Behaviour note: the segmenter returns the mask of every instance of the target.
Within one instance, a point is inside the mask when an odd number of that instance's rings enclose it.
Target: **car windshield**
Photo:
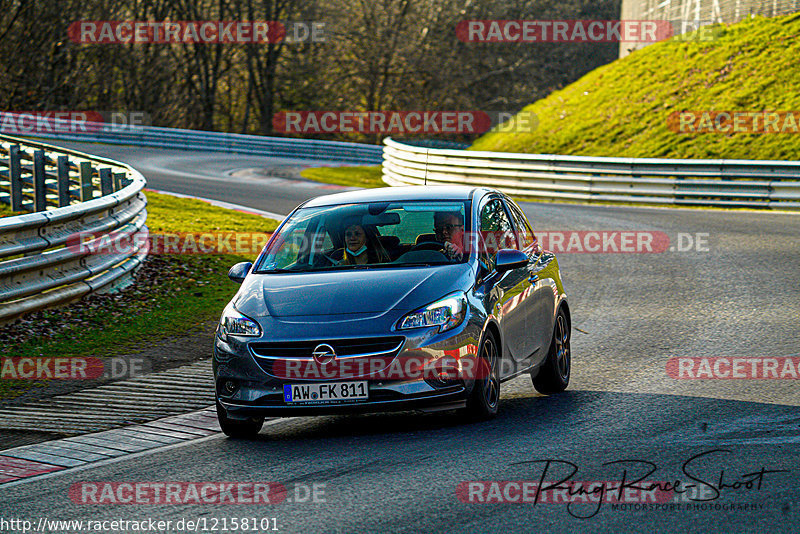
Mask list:
[[[257,268],[257,272],[300,272],[449,264],[465,262],[467,258],[464,245],[465,226],[468,222],[468,201],[398,201],[306,208],[299,209],[287,220],[262,256]]]

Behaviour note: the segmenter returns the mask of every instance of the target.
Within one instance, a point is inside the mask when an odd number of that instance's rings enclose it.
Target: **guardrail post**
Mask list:
[[[11,210],[17,212],[22,211],[22,190],[20,145],[12,145],[9,149],[9,170],[10,188]]]
[[[93,184],[92,180],[94,171],[90,162],[80,162],[80,178],[79,195],[82,203],[93,199]]]
[[[69,163],[67,155],[57,156],[57,172],[58,194],[58,206],[61,207],[68,206],[72,200],[70,196]]]
[[[34,212],[46,211],[47,190],[45,168],[45,155],[43,150],[35,150],[33,156],[33,173],[34,195]]]
[[[102,258],[92,261],[82,253],[59,248],[70,243],[70,238],[83,230],[99,231],[107,238],[130,226],[132,230],[145,233],[146,202],[140,191],[146,184],[144,177],[129,167],[112,161],[64,151],[56,147],[23,141],[0,134],[3,176],[8,172],[15,211],[36,209],[39,213],[3,218],[5,231],[0,242],[0,322],[34,311],[72,301],[87,294],[116,289],[127,283],[135,269],[139,267],[147,250],[130,250],[107,260]],[[94,199],[98,174],[106,193],[113,192],[114,181],[127,187],[124,192]],[[113,215],[112,211],[123,200],[129,211],[136,211],[131,222]],[[77,195],[87,202],[80,205],[70,205]],[[59,209],[44,212],[57,204]],[[76,179],[80,185],[76,192]]]
[[[100,168],[99,171],[101,189],[101,193],[103,196],[108,195],[113,193],[111,170],[110,168]]]

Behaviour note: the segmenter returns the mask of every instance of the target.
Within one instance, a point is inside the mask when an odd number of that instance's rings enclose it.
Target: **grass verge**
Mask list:
[[[10,205],[3,202],[0,202],[0,217],[6,217],[19,214],[20,213],[13,212],[11,209]]]
[[[800,54],[800,13],[781,17],[748,19],[730,26],[717,26],[714,30],[715,39],[710,41],[667,41],[654,44],[591,72],[576,82],[523,109],[538,116],[538,126],[533,132],[491,131],[476,141],[470,149],[478,150],[551,154],[634,157],[759,159],[800,160],[800,135],[793,133],[750,134],[744,133],[678,133],[667,126],[670,114],[677,111],[800,111],[800,66],[796,59]]]
[[[377,166],[328,167],[318,167],[308,168],[301,171],[301,176],[308,179],[329,184],[341,185],[354,187],[371,188],[388,187],[382,180],[382,166]]]
[[[29,314],[15,323],[0,327],[0,357],[69,357],[84,356],[105,357],[137,352],[144,343],[150,344],[196,330],[219,315],[222,309],[239,287],[225,276],[230,266],[239,261],[253,261],[252,257],[214,254],[151,256],[137,273],[136,283],[126,290],[112,295],[93,295],[62,308]],[[148,223],[151,233],[240,231],[273,232],[279,222],[253,215],[212,206],[204,202],[148,192]],[[14,397],[36,383],[28,381],[0,379],[0,398]]]

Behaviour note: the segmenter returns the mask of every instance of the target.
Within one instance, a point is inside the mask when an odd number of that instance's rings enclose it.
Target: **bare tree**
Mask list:
[[[14,110],[47,110],[68,109],[142,111],[149,113],[157,125],[272,134],[273,114],[283,110],[500,110],[513,112],[616,57],[616,44],[508,43],[467,43],[457,40],[455,28],[460,21],[472,19],[618,19],[621,0],[353,0],[35,0],[0,0],[0,108]],[[212,43],[146,43],[82,44],[70,41],[67,30],[72,22],[83,20],[224,20],[324,22],[326,42]],[[380,136],[337,136],[377,142]]]

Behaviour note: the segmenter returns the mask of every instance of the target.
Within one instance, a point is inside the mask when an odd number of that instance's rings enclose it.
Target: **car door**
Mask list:
[[[501,369],[501,376],[512,374],[529,355],[526,328],[526,312],[520,304],[524,296],[522,294],[529,285],[527,281],[528,272],[526,268],[513,269],[501,274],[494,271],[496,253],[502,248],[517,248],[512,222],[502,199],[498,197],[489,197],[479,208],[478,222],[479,234],[479,258],[488,272],[486,279],[492,287],[486,294],[493,296],[489,304],[502,329],[503,337],[504,353],[507,357]]]
[[[539,246],[527,220],[521,209],[511,199],[506,199],[507,206],[512,216],[519,249],[527,254],[529,258],[527,273],[528,288],[522,292],[524,296],[521,303],[526,316],[526,323],[527,339],[525,343],[525,352],[532,357],[531,364],[538,364],[546,355],[552,333],[556,286],[550,267],[553,258],[551,254],[544,253]]]

